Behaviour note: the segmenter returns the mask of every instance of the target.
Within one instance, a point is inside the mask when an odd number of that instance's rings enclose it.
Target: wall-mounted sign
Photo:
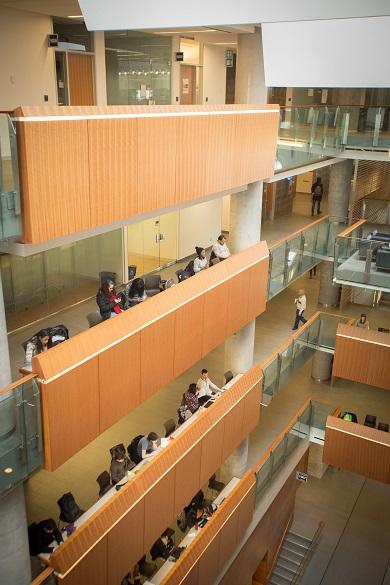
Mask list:
[[[296,471],[296,478],[297,480],[302,482],[307,483],[308,478],[308,474],[304,472]]]
[[[228,67],[233,67],[234,65],[233,55],[233,51],[229,49],[226,49],[225,52],[225,66]]]
[[[182,78],[182,91],[183,95],[188,94],[189,94],[189,88],[190,82],[188,78]]]
[[[184,60],[184,52],[176,52],[176,61],[181,62]]]

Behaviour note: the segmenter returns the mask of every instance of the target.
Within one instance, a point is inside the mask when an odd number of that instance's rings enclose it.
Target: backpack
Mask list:
[[[131,442],[128,446],[127,449],[128,454],[130,459],[136,464],[137,464],[143,459],[139,456],[137,448],[139,441],[145,436],[143,435],[137,435]]]
[[[72,493],[70,492],[64,494],[57,502],[58,506],[59,506],[61,511],[60,515],[60,519],[65,522],[72,523],[81,516],[85,512],[81,510],[76,502]]]
[[[181,424],[187,420],[192,416],[192,414],[187,405],[184,405],[180,406],[177,412],[178,412],[178,423]]]

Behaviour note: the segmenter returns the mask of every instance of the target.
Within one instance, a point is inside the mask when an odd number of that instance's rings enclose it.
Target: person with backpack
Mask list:
[[[208,261],[206,255],[206,251],[204,248],[196,246],[195,248],[197,256],[194,260],[193,265],[193,271],[195,274],[207,268],[208,268]]]
[[[320,177],[317,177],[315,182],[313,184],[311,189],[312,197],[312,205],[311,216],[314,216],[315,208],[317,208],[317,215],[321,214],[321,210],[320,210],[323,193],[323,186],[322,181]]]

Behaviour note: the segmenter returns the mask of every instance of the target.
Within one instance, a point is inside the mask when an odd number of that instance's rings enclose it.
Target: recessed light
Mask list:
[[[3,471],[5,474],[9,474],[13,473],[13,468],[9,467],[7,467],[3,469]]]
[[[74,19],[83,19],[83,15],[81,14],[79,15],[68,15],[67,18]]]

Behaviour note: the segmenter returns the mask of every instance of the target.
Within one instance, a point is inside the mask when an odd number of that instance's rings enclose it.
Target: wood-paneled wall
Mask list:
[[[232,493],[227,496],[211,519],[202,529],[193,544],[185,551],[167,576],[160,585],[179,585],[191,583],[193,585],[212,585],[226,560],[235,550],[252,519],[254,509],[255,489],[256,480],[253,471],[249,471],[241,480]]]
[[[260,413],[262,373],[259,366],[255,366],[245,374],[209,409],[203,411],[194,423],[180,433],[145,466],[141,471],[71,535],[51,556],[50,563],[55,570],[64,575],[64,585],[81,583],[79,575],[87,574],[89,567],[94,575],[94,585],[117,585],[126,574],[197,492],[208,480],[234,448],[251,432],[258,422]],[[232,427],[230,417],[236,413],[240,423]],[[252,411],[252,417],[244,417],[243,412]],[[99,558],[99,569],[95,572],[96,558]]]
[[[333,369],[333,376],[342,378],[390,390],[390,335],[385,333],[355,327],[350,325],[340,324],[337,329]]]
[[[55,107],[49,106],[23,107],[16,110],[20,176],[23,207],[23,242],[36,243],[124,220],[153,210],[157,211],[179,203],[191,201],[197,202],[208,195],[241,186],[273,175],[279,118],[278,105],[230,105],[206,106],[157,106]],[[82,118],[64,119],[71,116],[81,116]],[[107,116],[97,119],[92,117],[97,115]]]
[[[108,320],[33,358],[32,368],[41,380],[41,388],[44,435],[45,469],[54,470],[105,430],[210,352],[214,348],[265,310],[268,268],[268,248],[263,242],[244,251],[127,311],[113,319]],[[235,292],[237,281],[240,285],[240,297],[238,303]],[[68,415],[63,418],[64,406]]]
[[[390,433],[364,426],[331,416],[328,416],[326,424],[323,457],[324,463],[353,472],[384,483],[390,483]]]

